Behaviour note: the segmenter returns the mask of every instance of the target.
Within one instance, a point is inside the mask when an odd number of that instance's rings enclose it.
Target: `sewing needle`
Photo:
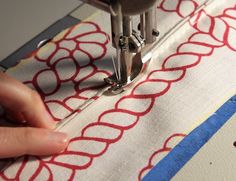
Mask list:
[[[114,71],[116,76],[116,79],[119,80],[118,74],[115,62],[113,55],[112,54],[112,59]]]

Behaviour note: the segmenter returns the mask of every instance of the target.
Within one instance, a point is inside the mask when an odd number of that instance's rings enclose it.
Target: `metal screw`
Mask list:
[[[120,37],[119,42],[119,44],[122,48],[125,44],[125,38],[124,37]]]
[[[49,39],[45,39],[39,42],[37,46],[37,48],[40,48],[47,44],[48,42],[52,40],[50,37]]]
[[[141,29],[141,24],[139,23],[137,27],[140,32]]]
[[[157,37],[158,37],[160,33],[159,32],[158,30],[154,29],[153,30],[152,35],[153,35]]]

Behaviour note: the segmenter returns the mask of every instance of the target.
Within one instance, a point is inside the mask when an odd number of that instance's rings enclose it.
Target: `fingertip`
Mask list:
[[[51,130],[40,128],[0,128],[0,144],[4,145],[5,146],[0,149],[0,158],[6,158],[24,155],[24,154],[31,155],[46,156],[60,153],[64,151],[68,145],[69,141],[69,139],[66,133],[58,132],[53,131]]]
[[[45,128],[51,129],[55,129],[57,124],[57,123],[47,111],[46,110],[44,115],[46,116],[44,116]]]
[[[33,139],[38,140],[40,141],[33,146],[30,147],[33,149],[29,150],[30,151],[26,154],[39,155],[46,155],[57,154],[62,152],[67,148],[69,141],[68,135],[66,133],[53,131],[48,130],[44,130],[44,131],[38,133],[41,135],[37,135],[37,139],[36,137]]]
[[[51,132],[51,134],[49,136],[49,140],[52,144],[56,144],[60,146],[62,146],[62,148],[67,146],[69,141],[68,136],[66,133],[60,132]]]
[[[29,110],[24,113],[25,118],[30,126],[39,127],[39,128],[54,129],[56,128],[57,123],[48,112],[44,107],[39,109],[33,110]]]

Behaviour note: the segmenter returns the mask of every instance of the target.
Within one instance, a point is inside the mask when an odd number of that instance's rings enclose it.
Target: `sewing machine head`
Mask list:
[[[152,57],[152,48],[157,36],[160,35],[156,29],[156,13],[155,15],[156,9],[156,0],[83,0],[83,1],[108,12],[111,14],[111,18],[112,42],[114,48],[116,48],[116,56],[115,60],[113,59],[114,70],[114,74],[110,77],[106,78],[105,81],[111,86],[109,90],[115,94],[122,92],[124,87],[125,87],[135,80],[139,76],[146,66]],[[140,22],[138,26],[138,31],[133,30],[132,15],[139,15]]]

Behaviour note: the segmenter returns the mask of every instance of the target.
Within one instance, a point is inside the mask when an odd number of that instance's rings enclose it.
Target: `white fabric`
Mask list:
[[[192,181],[196,180],[213,180],[217,181],[228,180],[233,180],[236,178],[236,174],[234,170],[235,168],[235,163],[236,159],[235,154],[235,148],[234,144],[235,140],[236,118],[236,115],[235,113],[220,130],[202,147],[200,151],[196,153],[186,165],[174,176],[173,181],[180,181],[190,177]]]
[[[80,90],[87,88],[85,92],[79,92],[80,96],[89,94],[88,99],[93,102],[88,106],[80,107],[81,112],[71,112],[60,114],[56,109],[62,113],[64,108],[55,106],[51,111],[54,116],[69,116],[59,129],[68,133],[72,139],[67,149],[61,154],[46,158],[28,157],[19,158],[17,162],[8,167],[0,177],[4,179],[26,180],[30,179],[41,180],[86,180],[139,180],[187,134],[203,121],[236,92],[236,51],[236,46],[233,38],[236,33],[235,0],[219,1],[215,0],[205,5],[203,10],[198,11],[190,20],[184,18],[185,22],[174,31],[169,34],[168,41],[160,40],[161,45],[155,51],[155,56],[146,73],[139,82],[133,85],[119,96],[108,96],[100,93],[101,89],[91,90],[91,86],[104,76],[103,70],[96,72],[97,77],[88,78]],[[16,76],[29,65],[31,60],[25,60],[20,66],[7,72]],[[71,31],[72,37],[83,32],[83,24]],[[160,8],[157,10],[175,17],[179,17],[178,11],[168,12]],[[99,49],[83,46],[87,48],[86,52],[93,51],[99,54]],[[93,20],[98,24],[103,24],[102,15]],[[55,51],[52,44],[45,47],[44,51]],[[20,76],[21,80],[29,79],[31,75],[25,74],[24,76]],[[84,24],[92,29],[97,30],[92,24]],[[99,41],[102,45],[106,40],[106,35],[104,40],[100,37]],[[110,57],[112,53],[108,51],[105,57]],[[74,72],[69,70],[74,66],[68,66],[68,73]],[[61,76],[60,81],[69,74]],[[84,103],[78,103],[75,108],[80,106]],[[42,83],[47,83],[43,76]],[[36,61],[39,69],[41,64]],[[54,71],[50,70],[51,78]],[[44,91],[43,97],[48,98]],[[95,40],[97,37],[87,37]],[[95,61],[97,66],[100,63]],[[103,56],[102,60],[107,60]],[[99,95],[95,99],[94,95]]]

